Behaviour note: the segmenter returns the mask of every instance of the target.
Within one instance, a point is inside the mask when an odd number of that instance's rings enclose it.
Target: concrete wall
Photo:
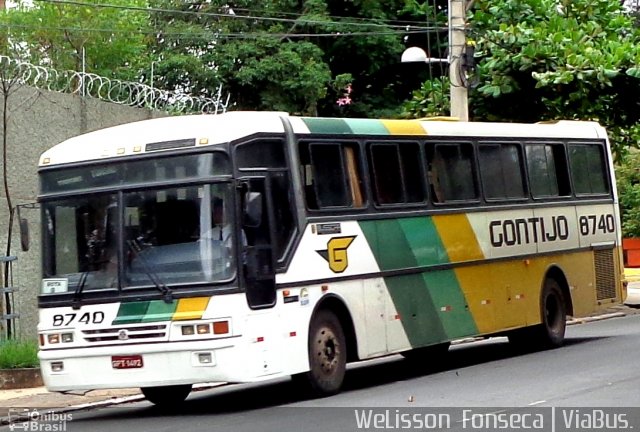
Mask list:
[[[106,102],[95,99],[41,90],[28,87],[21,87],[7,98],[8,105],[7,138],[7,161],[8,183],[12,205],[35,203],[38,191],[37,167],[40,154],[60,142],[79,134],[124,123],[167,115],[163,113]],[[26,209],[21,209],[21,216],[29,220],[31,246],[28,252],[21,252],[17,221],[13,225],[11,254],[18,257],[13,266],[13,285],[21,290],[14,294],[15,310],[21,315],[16,324],[16,334],[30,338],[36,337],[37,313],[37,295],[39,291],[41,274],[40,249],[39,209]],[[9,215],[4,187],[0,187],[0,256],[5,255],[9,226]],[[4,95],[0,95],[0,128],[2,123]],[[5,167],[0,157],[0,167]]]

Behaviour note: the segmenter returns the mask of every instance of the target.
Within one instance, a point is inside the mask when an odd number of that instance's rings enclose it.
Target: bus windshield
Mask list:
[[[43,293],[136,288],[154,286],[159,281],[165,285],[219,282],[231,279],[235,274],[235,262],[233,258],[234,232],[231,215],[231,185],[227,183],[158,188],[115,193],[95,194],[43,202],[44,222],[44,276]],[[57,280],[56,284],[47,284],[46,280]]]

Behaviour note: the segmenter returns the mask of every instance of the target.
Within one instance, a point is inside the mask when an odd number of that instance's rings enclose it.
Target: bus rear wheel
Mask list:
[[[564,341],[566,326],[566,305],[562,291],[558,282],[554,279],[548,278],[545,283],[541,299],[542,324],[537,328],[538,336],[538,341],[542,347],[552,348],[561,346]]]
[[[183,403],[192,390],[192,385],[173,385],[169,386],[145,387],[140,389],[147,400],[155,405],[162,407],[170,407]]]
[[[560,347],[563,343],[566,329],[566,303],[559,283],[554,278],[547,278],[542,291],[540,300],[541,324],[534,327],[517,330],[513,332],[509,336],[510,340],[519,346],[526,348],[543,349]]]
[[[294,376],[294,381],[301,384],[315,396],[326,396],[337,393],[340,389],[344,379],[346,368],[346,343],[343,329],[335,314],[327,310],[320,310],[312,320],[309,331],[308,350],[310,370],[305,373]]]

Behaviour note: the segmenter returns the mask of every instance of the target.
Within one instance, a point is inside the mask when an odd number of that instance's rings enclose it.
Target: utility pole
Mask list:
[[[450,89],[450,112],[452,117],[456,117],[461,121],[469,121],[468,108],[468,91],[460,75],[464,73],[464,67],[463,58],[466,46],[465,28],[466,16],[466,8],[467,0],[449,0],[449,67]]]

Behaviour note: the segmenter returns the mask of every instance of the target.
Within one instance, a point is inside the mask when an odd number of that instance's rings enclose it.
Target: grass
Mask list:
[[[2,340],[0,343],[0,369],[9,369],[20,368],[37,367],[39,363],[37,356],[38,347],[37,342],[26,340]]]

